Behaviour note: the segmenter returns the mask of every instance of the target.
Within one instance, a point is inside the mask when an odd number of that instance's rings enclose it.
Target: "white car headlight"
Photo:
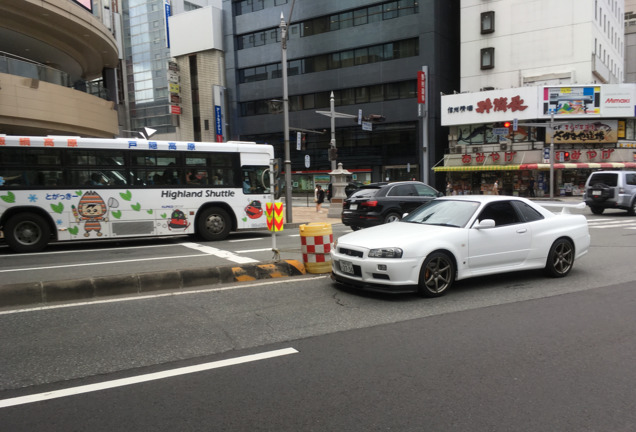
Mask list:
[[[394,247],[390,248],[370,249],[368,256],[371,258],[401,258],[403,254],[403,250],[399,248]]]

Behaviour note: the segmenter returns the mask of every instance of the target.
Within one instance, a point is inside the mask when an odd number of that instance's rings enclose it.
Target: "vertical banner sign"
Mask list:
[[[426,104],[426,72],[424,71],[419,71],[418,74],[418,103],[421,104]]]
[[[215,137],[216,142],[224,142],[223,117],[224,119],[224,108],[223,87],[217,86],[213,86],[214,107]]]
[[[165,0],[164,2],[165,14],[165,19],[166,41],[166,47],[170,49],[170,44],[169,23],[169,18],[171,14],[171,9],[170,0]]]
[[[283,202],[277,202],[273,203],[269,202],[266,204],[266,208],[267,226],[269,231],[276,232],[283,231],[284,227],[283,216]]]
[[[223,142],[222,118],[221,106],[215,105],[215,118],[216,138],[216,142]]]
[[[301,141],[302,137],[301,136],[301,132],[297,132],[296,139],[296,148],[297,150],[301,150]]]

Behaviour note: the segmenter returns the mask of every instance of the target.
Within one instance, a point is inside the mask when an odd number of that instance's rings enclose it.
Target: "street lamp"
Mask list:
[[[330,95],[330,111],[315,111],[316,113],[330,117],[331,127],[331,136],[329,152],[331,163],[331,181],[334,191],[334,195],[331,200],[329,210],[328,217],[339,217],[342,209],[342,202],[345,197],[344,190],[345,182],[341,185],[336,181],[334,173],[336,170],[336,154],[335,121],[336,118],[357,118],[356,115],[341,113],[335,111],[335,100],[333,90]],[[340,166],[340,171],[342,171],[342,166]]]
[[[288,24],[285,20],[282,11],[280,24],[281,32],[282,60],[283,96],[284,126],[284,155],[285,177],[285,188],[286,216],[285,218],[288,223],[293,223],[292,200],[292,187],[291,164],[289,133],[289,109],[287,72],[287,50]],[[295,0],[292,1],[289,17],[289,23],[291,20]]]

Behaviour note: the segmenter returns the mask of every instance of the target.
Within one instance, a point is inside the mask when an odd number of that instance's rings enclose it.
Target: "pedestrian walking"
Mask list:
[[[324,201],[325,197],[325,193],[321,186],[317,185],[315,189],[315,194],[316,212],[321,213],[321,206]]]
[[[531,178],[529,182],[529,188],[528,186],[529,192],[529,196],[531,197],[535,197],[535,182],[534,178]]]
[[[494,195],[498,195],[499,193],[499,187],[498,180],[496,180],[493,185],[492,191]]]

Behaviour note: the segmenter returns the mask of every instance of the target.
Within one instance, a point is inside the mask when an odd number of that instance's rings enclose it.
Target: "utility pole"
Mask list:
[[[283,97],[284,125],[284,155],[285,177],[285,187],[286,219],[287,223],[293,223],[293,213],[291,167],[290,145],[289,138],[289,109],[287,73],[287,36],[288,26],[284,19],[282,11],[280,24],[281,32],[282,56]],[[293,1],[290,16],[291,21],[291,12],[293,12]]]

